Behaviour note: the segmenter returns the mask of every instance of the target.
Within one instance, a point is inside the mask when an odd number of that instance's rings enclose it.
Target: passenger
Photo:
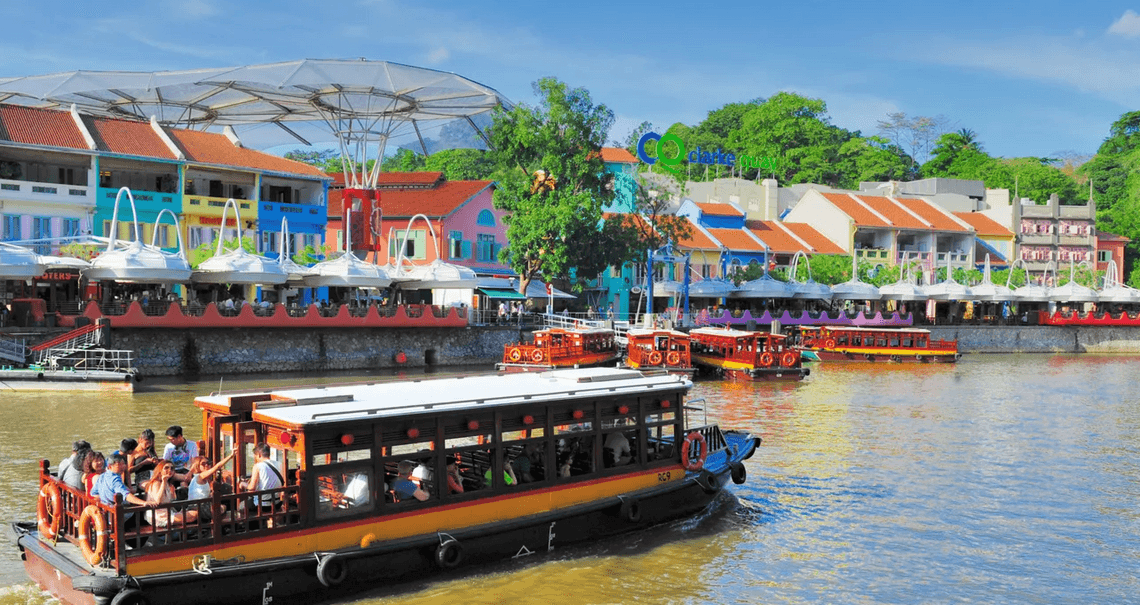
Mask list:
[[[417,465],[414,461],[405,460],[398,463],[398,474],[397,478],[393,483],[393,488],[397,500],[406,500],[414,497],[416,500],[423,501],[427,500],[431,496],[428,492],[412,481],[411,476]]]
[[[559,478],[566,478],[571,476],[571,468],[572,452],[566,452],[559,455],[558,474]]]
[[[124,465],[128,470],[125,470],[122,477],[124,484],[130,486],[129,476],[129,459],[131,454],[137,447],[138,443],[136,439],[127,437],[122,440],[121,439],[120,448],[111,454],[119,454],[123,455],[124,459],[128,461],[128,465]]]
[[[503,481],[505,485],[514,485],[518,483],[511,462],[508,458],[507,452],[503,452]],[[492,469],[488,468],[484,474],[485,484],[488,488],[492,486]]]
[[[215,465],[211,466],[208,456],[197,456],[190,463],[188,471],[189,475],[187,482],[187,500],[194,500],[211,498],[214,475],[235,457],[236,452],[233,452]]]
[[[85,491],[88,495],[92,495],[91,491],[95,481],[106,469],[106,461],[104,455],[100,452],[91,451],[86,458],[83,464],[84,468],[83,482],[84,482]]]
[[[148,513],[147,520],[158,528],[165,528],[173,524],[177,525],[186,522],[192,522],[197,519],[196,511],[188,511],[184,512],[174,511],[160,505],[169,504],[175,500],[175,491],[173,486],[170,482],[174,477],[174,469],[172,464],[165,460],[161,460],[156,463],[151,478],[145,486],[146,502],[157,509],[152,514]]]
[[[267,443],[262,442],[255,445],[253,450],[255,461],[249,480],[239,486],[240,490],[249,492],[276,489],[284,486],[284,478],[276,463],[270,459],[270,449]],[[276,500],[275,496],[253,496],[253,503],[262,514],[268,514],[272,512]]]
[[[137,445],[129,457],[130,472],[134,477],[134,484],[139,485],[150,479],[152,471],[159,459],[154,449],[154,432],[150,429],[144,429],[139,436]]]
[[[103,474],[99,475],[92,486],[91,495],[100,499],[103,504],[113,506],[115,501],[115,495],[119,494],[123,496],[125,502],[136,505],[143,506],[147,505],[146,500],[133,495],[123,482],[121,476],[125,470],[126,458],[121,454],[112,454],[108,460]]]
[[[196,442],[188,441],[183,435],[183,430],[181,426],[173,425],[166,430],[166,436],[169,442],[165,447],[162,458],[170,462],[174,465],[176,473],[182,474],[187,472],[191,460],[198,456],[198,447]]]
[[[73,442],[73,447],[71,455],[61,460],[58,466],[56,475],[62,482],[62,476],[67,466],[71,464],[74,459],[76,452],[82,449],[91,449],[90,444],[84,440],[78,440]]]
[[[364,506],[370,502],[370,495],[369,482],[367,474],[363,472],[359,472],[350,476],[346,482],[343,493],[347,501],[347,506],[352,507]]]
[[[608,435],[604,443],[604,447],[608,466],[622,466],[627,464],[632,460],[632,456],[629,442],[625,435],[621,432],[613,432]]]
[[[540,459],[538,451],[533,443],[527,443],[524,447],[523,452],[515,459],[513,464],[516,475],[520,482],[525,483],[536,481],[537,468],[540,464]]]
[[[447,456],[446,463],[446,468],[449,490],[451,494],[463,493],[464,489],[462,483],[462,479],[459,473],[456,456]]]
[[[85,491],[84,478],[84,463],[88,455],[92,451],[89,445],[77,451],[76,452],[68,466],[63,469],[63,473],[59,477],[60,481],[78,491]]]

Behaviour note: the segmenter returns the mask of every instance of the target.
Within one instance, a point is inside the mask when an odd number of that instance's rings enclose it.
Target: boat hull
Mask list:
[[[688,473],[675,466],[658,473],[684,473],[683,480],[660,479],[661,486],[531,516],[373,544],[363,547],[213,567],[208,575],[189,569],[138,577],[94,576],[55,552],[51,546],[40,540],[31,524],[14,526],[27,573],[37,584],[67,604],[103,605],[130,585],[150,602],[168,604],[269,602],[269,598],[299,602],[328,599],[384,586],[384,581],[441,572],[472,563],[537,556],[577,542],[597,540],[694,514],[708,506],[720,493],[757,446],[759,439],[740,433],[725,433],[730,447],[710,455],[702,471]],[[343,582],[330,587],[321,582],[321,558],[333,557],[326,566],[344,565]],[[441,554],[450,539],[458,542],[458,557],[449,560]],[[90,593],[76,587],[81,582]],[[456,545],[447,546],[454,554]]]
[[[32,392],[43,391],[78,391],[133,392],[137,375],[131,373],[96,370],[85,371],[39,370],[23,369],[0,369],[0,389],[7,391]]]
[[[795,367],[790,367],[774,365],[769,367],[758,367],[750,364],[701,355],[693,355],[693,363],[703,370],[715,373],[726,379],[746,381],[801,380],[810,374],[810,369],[801,366]]]
[[[886,362],[909,363],[953,363],[959,360],[962,355],[955,350],[940,350],[918,349],[906,350],[858,349],[832,350],[819,348],[805,349],[823,362]]]
[[[562,359],[555,359],[546,363],[524,362],[504,362],[495,365],[498,370],[507,373],[545,371],[559,369],[600,366],[617,360],[621,357],[616,352],[598,355],[585,355]]]

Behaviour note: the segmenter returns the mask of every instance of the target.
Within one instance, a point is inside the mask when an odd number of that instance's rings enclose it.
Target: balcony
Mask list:
[[[969,253],[943,252],[938,252],[935,257],[936,264],[943,267],[948,261],[953,265],[966,265],[969,261]]]
[[[257,202],[258,208],[258,221],[268,221],[268,224],[279,224],[282,217],[287,218],[291,226],[303,224],[323,226],[327,221],[327,212],[324,206],[309,204],[301,204],[265,201]]]
[[[134,200],[136,209],[141,213],[158,213],[164,209],[168,209],[177,214],[180,210],[179,206],[180,196],[173,193],[165,193],[141,190],[137,191],[132,190],[131,195]],[[99,208],[106,208],[106,212],[109,214],[114,205],[119,192],[118,188],[100,187],[98,191],[98,204]],[[129,213],[130,209],[126,196],[123,196],[123,202],[120,206],[120,216],[124,216],[124,212]]]
[[[1055,239],[1053,234],[1031,233],[1022,233],[1020,237],[1022,245],[1040,245],[1051,246],[1055,244]]]
[[[882,262],[888,262],[890,257],[889,249],[857,249],[855,252],[857,258],[875,263]]]
[[[96,203],[92,187],[82,185],[71,185],[0,179],[0,195],[9,200],[91,207]]]
[[[223,198],[195,195],[186,195],[183,207],[183,213],[188,215],[207,216],[221,218],[228,198]],[[257,211],[253,200],[234,200],[243,214],[243,220],[257,220]]]
[[[932,253],[926,251],[905,250],[898,252],[897,259],[897,264],[911,263],[916,262],[920,264],[928,264],[932,257]]]

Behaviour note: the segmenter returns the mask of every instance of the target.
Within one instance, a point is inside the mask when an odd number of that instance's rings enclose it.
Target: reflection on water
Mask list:
[[[701,517],[595,544],[430,578],[364,595],[362,603],[492,602],[839,603],[991,602],[1022,603],[1124,603],[1140,590],[1134,571],[1140,563],[1140,406],[1131,380],[1140,370],[1140,360],[1134,357],[971,355],[954,365],[816,364],[804,383],[698,382],[692,396],[705,398],[709,420],[762,435],[765,443],[746,465],[750,478]],[[109,452],[122,437],[180,422],[196,437],[201,418],[190,402],[194,395],[218,389],[217,380],[193,384],[159,384],[138,395],[17,395],[0,399],[0,520],[34,517],[35,471],[40,455],[57,460],[78,436]],[[40,593],[28,589],[13,548],[5,536],[0,545],[0,603],[36,603]],[[340,375],[329,379],[264,377],[223,384],[225,390],[285,382],[300,383],[370,378]]]

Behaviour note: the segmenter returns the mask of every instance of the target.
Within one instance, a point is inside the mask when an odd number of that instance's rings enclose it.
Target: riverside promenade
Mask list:
[[[931,331],[933,337],[958,340],[960,353],[1107,353],[1140,354],[1140,327],[1108,327],[1008,326],[949,325],[945,326],[921,326]]]

